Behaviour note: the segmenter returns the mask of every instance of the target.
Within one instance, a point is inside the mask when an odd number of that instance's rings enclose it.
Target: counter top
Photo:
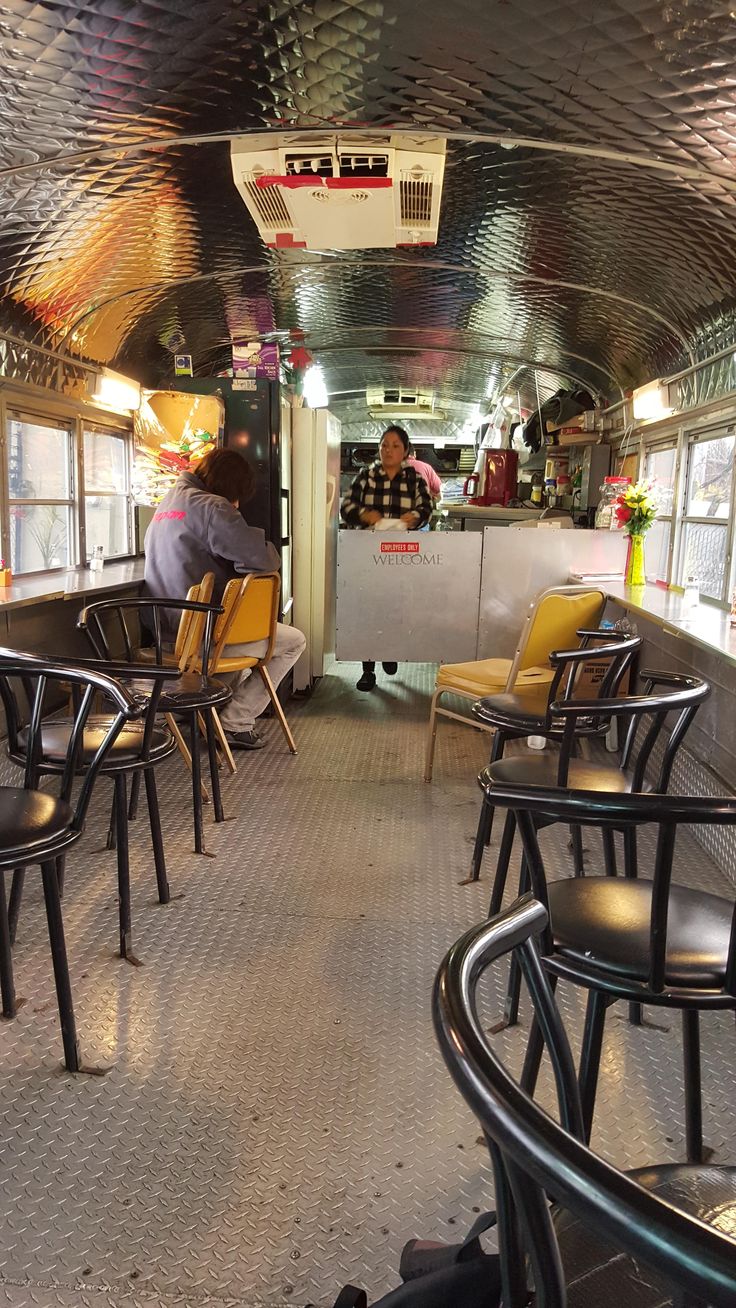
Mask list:
[[[93,572],[86,568],[78,568],[14,579],[11,586],[0,589],[0,612],[56,600],[65,600],[133,587],[143,582],[144,562],[142,558],[104,564],[103,572]]]
[[[686,609],[682,593],[651,584],[638,588],[627,588],[622,581],[604,581],[603,588],[611,600],[630,612],[654,622],[669,634],[688,640],[706,650],[718,654],[736,666],[736,628],[730,626],[730,614],[710,603],[701,601],[694,610]]]
[[[482,506],[453,504],[446,506],[441,506],[439,511],[441,515],[446,513],[452,517],[483,518],[498,522],[511,521],[520,521],[539,516],[540,510],[532,508],[508,508],[500,505]]]

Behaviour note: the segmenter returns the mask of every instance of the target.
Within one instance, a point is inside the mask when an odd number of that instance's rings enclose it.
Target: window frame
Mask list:
[[[683,454],[682,431],[643,445],[642,449],[640,478],[647,478],[647,463],[649,456],[674,450],[675,454],[672,495],[672,513],[661,515],[661,520],[670,522],[670,529],[667,554],[666,576],[655,580],[671,585],[679,541],[678,537],[679,503],[683,462]]]
[[[87,498],[93,496],[114,499],[124,498],[126,507],[125,515],[127,538],[127,549],[124,553],[106,556],[118,561],[133,557],[135,541],[134,502],[132,487],[133,455],[133,445],[132,434],[123,427],[103,423],[99,419],[82,416],[79,421],[78,459],[80,492],[79,497],[83,526],[80,532],[80,560],[87,562],[87,537],[86,504]],[[124,441],[125,453],[125,476],[126,488],[124,493],[92,491],[88,490],[85,466],[85,437],[88,433],[92,435],[115,437]]]
[[[58,566],[17,572],[17,576],[28,577],[65,571],[76,566],[80,559],[77,511],[77,491],[78,485],[75,452],[75,423],[71,417],[46,413],[35,410],[30,406],[16,405],[10,403],[4,413],[3,431],[5,451],[2,492],[2,515],[7,527],[7,554],[3,543],[3,550],[7,565],[11,567],[12,553],[10,538],[13,509],[29,506],[46,506],[65,508],[67,515],[68,527],[68,562]],[[67,432],[67,448],[66,455],[69,493],[66,499],[45,497],[39,498],[18,498],[10,495],[9,476],[9,461],[10,425],[13,421]]]
[[[132,474],[134,451],[133,429],[126,416],[106,411],[73,399],[16,383],[0,389],[0,553],[9,563],[11,551],[10,505],[36,502],[11,500],[9,492],[9,418],[15,417],[53,427],[71,429],[70,501],[41,501],[70,505],[70,558],[66,567],[39,570],[18,574],[25,579],[50,575],[87,566],[84,462],[84,429],[91,428],[125,438],[128,510],[127,515],[129,550],[128,554],[115,556],[116,562],[135,558],[135,508],[132,491]]]

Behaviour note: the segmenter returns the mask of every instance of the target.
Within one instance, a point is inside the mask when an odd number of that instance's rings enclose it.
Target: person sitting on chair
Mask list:
[[[254,472],[243,456],[234,450],[214,449],[196,465],[196,472],[183,472],[156,510],[145,537],[145,581],[148,592],[154,597],[180,599],[209,571],[215,575],[213,602],[219,604],[227,582],[238,575],[254,572],[271,572],[280,569],[279,554],[262,529],[248,526],[239,509],[253,496],[256,484]],[[265,742],[255,729],[255,720],[269,704],[268,693],[260,677],[251,678],[249,670],[228,674],[218,674],[218,678],[232,686],[234,696],[220,717],[232,748],[251,750],[263,748]],[[299,629],[279,623],[268,671],[277,687],[305,649],[306,639]],[[173,648],[179,615],[175,610],[162,616],[162,633]],[[265,642],[256,642],[249,646],[237,646],[237,654],[264,655]]]

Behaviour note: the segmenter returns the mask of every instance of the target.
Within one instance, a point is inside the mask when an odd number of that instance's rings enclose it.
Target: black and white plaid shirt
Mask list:
[[[418,515],[417,529],[428,522],[432,511],[432,501],[425,481],[412,466],[404,462],[394,478],[388,478],[379,460],[359,472],[342,502],[341,511],[344,521],[352,526],[361,526],[360,513],[364,510],[377,510],[383,517],[399,519],[405,514],[413,512]]]

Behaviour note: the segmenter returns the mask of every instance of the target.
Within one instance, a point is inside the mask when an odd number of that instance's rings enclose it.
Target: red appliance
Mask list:
[[[468,503],[476,506],[507,505],[517,494],[518,453],[516,450],[482,448],[478,454],[475,471],[465,480],[463,494],[469,497]],[[474,484],[475,494],[469,494],[470,484]]]

